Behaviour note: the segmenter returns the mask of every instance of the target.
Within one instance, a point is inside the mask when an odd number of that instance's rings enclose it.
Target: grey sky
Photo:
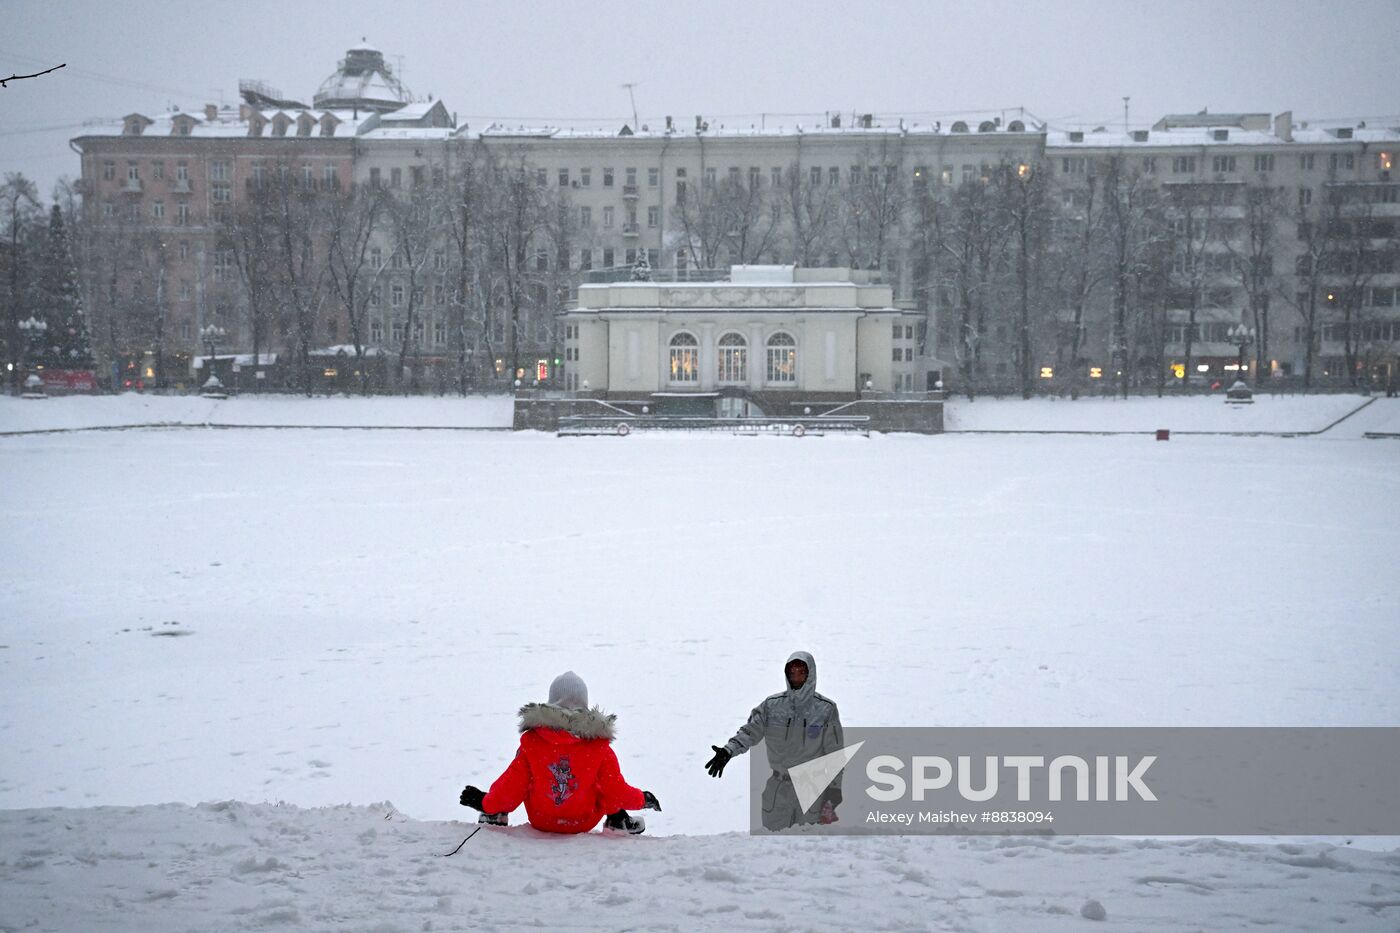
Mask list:
[[[238,78],[259,78],[306,102],[361,35],[403,66],[402,77],[417,96],[433,95],[473,126],[498,118],[631,122],[625,82],[634,81],[642,122],[659,123],[669,113],[685,124],[701,113],[712,123],[749,124],[767,112],[769,125],[799,122],[793,114],[827,111],[944,115],[1023,108],[1055,124],[1122,124],[1122,95],[1131,95],[1131,123],[1147,125],[1165,112],[1293,109],[1297,117],[1370,117],[1399,114],[1400,0],[1111,2],[1102,0],[932,2],[795,0],[646,5],[606,0],[561,2],[336,0],[239,0],[238,4],[136,0],[0,0],[0,77],[67,62],[62,72],[0,88],[0,172],[23,171],[47,192],[58,176],[78,174],[78,160],[67,144],[85,119],[237,100]]]

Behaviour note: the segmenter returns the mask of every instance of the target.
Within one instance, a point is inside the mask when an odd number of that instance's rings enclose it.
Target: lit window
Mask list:
[[[674,383],[696,383],[699,378],[699,347],[697,339],[689,333],[682,332],[676,334],[669,343],[670,361],[670,381]]]
[[[1054,374],[1053,367],[1045,366],[1040,368],[1040,378],[1045,379],[1052,379]]]
[[[767,340],[767,381],[771,384],[792,384],[796,382],[796,341],[791,335],[779,332]]]
[[[727,333],[718,340],[718,382],[723,383],[744,383],[747,379],[746,363],[747,343],[742,335],[735,333]]]

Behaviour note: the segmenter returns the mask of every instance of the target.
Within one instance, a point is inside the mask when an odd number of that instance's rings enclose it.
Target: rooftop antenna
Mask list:
[[[1122,98],[1124,106],[1124,129],[1125,133],[1128,132],[1129,124],[1129,104],[1130,96],[1123,96]]]
[[[638,82],[627,82],[619,86],[628,89],[633,115],[633,121],[632,125],[635,129],[639,126],[633,90]]]

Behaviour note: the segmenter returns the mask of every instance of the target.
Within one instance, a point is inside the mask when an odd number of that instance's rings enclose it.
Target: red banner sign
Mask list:
[[[51,391],[55,390],[73,392],[95,392],[97,387],[94,370],[70,370],[44,369],[41,374],[46,390]]]

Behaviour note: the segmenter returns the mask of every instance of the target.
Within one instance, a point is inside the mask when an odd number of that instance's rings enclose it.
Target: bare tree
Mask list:
[[[1038,321],[1034,311],[1032,293],[1039,294],[1039,261],[1048,233],[1047,167],[1043,165],[1004,162],[996,168],[994,182],[1010,232],[1010,247],[1014,255],[1015,305],[1015,345],[1013,354],[1022,398],[1029,399],[1033,393],[1033,337]],[[1077,367],[1070,378],[1077,380],[1079,376]]]
[[[366,362],[368,310],[382,278],[382,265],[376,266],[370,262],[370,245],[385,212],[386,196],[381,188],[355,185],[347,194],[330,199],[328,206],[328,231],[327,264],[331,287],[346,318],[362,395],[368,394],[370,383],[369,367]]]
[[[279,162],[267,190],[266,219],[271,226],[272,266],[277,277],[282,313],[283,339],[294,362],[296,380],[307,394],[311,393],[313,385],[309,362],[318,322],[327,296],[328,267],[325,242],[326,214],[324,203],[314,188],[298,183],[289,163]]]
[[[1271,297],[1279,288],[1273,259],[1279,247],[1278,230],[1283,208],[1283,188],[1268,186],[1252,186],[1245,190],[1244,217],[1240,237],[1226,238],[1226,245],[1232,255],[1234,271],[1248,302],[1251,325],[1255,332],[1255,361],[1253,369],[1257,381],[1267,371],[1272,339],[1270,313]]]
[[[1138,350],[1145,348],[1153,361],[1159,393],[1165,384],[1164,333],[1158,321],[1152,319],[1145,328],[1141,326],[1144,315],[1151,318],[1160,311],[1163,250],[1167,242],[1162,218],[1159,191],[1140,171],[1130,169],[1124,156],[1112,156],[1103,162],[1102,222],[1108,260],[1107,273],[1113,285],[1113,321],[1109,342],[1122,396],[1127,397],[1130,384],[1134,381]],[[1148,300],[1149,307],[1142,307],[1144,293],[1157,297],[1157,301]],[[1154,287],[1143,289],[1144,282],[1151,282]]]
[[[1213,302],[1207,291],[1208,284],[1220,271],[1219,261],[1225,238],[1221,209],[1233,198],[1234,188],[1205,183],[1173,185],[1169,197],[1173,231],[1173,292],[1178,302],[1186,305],[1187,317],[1183,337],[1184,353],[1183,388],[1188,387],[1193,368],[1193,350],[1202,309]]]
[[[822,168],[818,166],[806,170],[798,160],[791,163],[784,172],[783,209],[787,221],[788,251],[791,258],[804,267],[819,266],[830,251],[831,226],[837,203],[830,186],[822,183]]]

